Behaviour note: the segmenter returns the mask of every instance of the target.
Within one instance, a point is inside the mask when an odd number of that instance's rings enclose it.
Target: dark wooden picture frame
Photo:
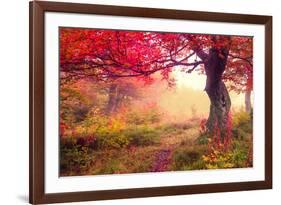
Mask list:
[[[272,16],[248,15],[204,12],[160,9],[110,6],[83,4],[33,1],[29,4],[30,13],[30,34],[29,38],[30,46],[30,103],[29,107],[30,123],[30,145],[29,161],[30,159],[29,172],[29,197],[30,203],[36,204],[96,200],[160,196],[170,195],[174,195],[204,193],[234,191],[264,189],[268,189],[272,188]],[[209,184],[159,187],[143,188],[79,192],[46,194],[44,187],[45,183],[44,178],[44,121],[45,93],[44,88],[45,84],[44,73],[44,14],[49,11],[52,12],[62,12],[84,14],[94,14],[118,16],[170,19],[192,20],[212,22],[243,23],[265,25],[265,92],[265,142],[264,146],[265,152],[265,181],[259,181]]]

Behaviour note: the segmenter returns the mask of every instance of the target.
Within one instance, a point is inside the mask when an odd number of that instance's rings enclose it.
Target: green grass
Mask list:
[[[202,165],[202,161],[201,157],[207,150],[207,146],[203,146],[194,144],[190,146],[182,146],[177,149],[174,153],[173,156],[173,160],[172,164],[173,170],[187,170],[198,169],[202,169],[205,167]]]
[[[248,114],[242,113],[235,113],[233,116],[232,143],[227,151],[216,149],[210,149],[210,138],[207,133],[199,133],[199,121],[191,121],[176,123],[159,123],[147,125],[130,124],[122,127],[118,125],[116,129],[111,129],[104,127],[97,132],[95,136],[90,137],[86,134],[81,137],[77,137],[61,138],[60,147],[60,172],[62,176],[79,175],[116,174],[125,173],[135,173],[150,172],[157,159],[157,153],[161,153],[162,150],[169,150],[171,153],[166,171],[176,171],[191,170],[210,169],[229,168],[248,167],[252,166],[251,152],[252,146],[252,131],[251,118]]]

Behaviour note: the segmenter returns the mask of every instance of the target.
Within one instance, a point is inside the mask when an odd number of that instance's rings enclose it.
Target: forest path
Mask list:
[[[155,154],[155,159],[152,165],[151,171],[153,172],[157,172],[168,171],[171,163],[173,154],[176,149],[180,146],[184,144],[186,145],[191,144],[193,140],[194,142],[194,137],[198,135],[198,129],[190,128],[179,134],[180,133],[176,134],[175,133],[171,134],[161,137],[160,146],[159,144],[160,149]]]
[[[156,159],[153,164],[152,167],[151,171],[153,172],[157,172],[166,171],[168,167],[168,166],[170,163],[172,154],[172,150],[170,149],[164,149],[160,150],[160,151],[156,153]]]
[[[159,138],[157,142],[153,144],[145,146],[131,146],[126,148],[120,149],[107,149],[97,150],[93,156],[92,156],[94,164],[92,164],[90,169],[87,172],[87,174],[108,174],[133,173],[156,172],[172,171],[175,170],[175,157],[177,152],[194,145],[195,141],[199,135],[199,123],[196,121],[191,123],[189,122],[180,125],[176,124],[169,127],[167,125],[166,130],[159,131]]]

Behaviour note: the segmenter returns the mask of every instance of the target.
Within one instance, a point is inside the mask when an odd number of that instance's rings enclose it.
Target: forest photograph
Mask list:
[[[158,172],[246,168],[253,167],[253,83],[253,36],[244,36],[209,34],[179,33],[80,28],[59,27],[59,169],[59,176],[73,176],[119,174]]]

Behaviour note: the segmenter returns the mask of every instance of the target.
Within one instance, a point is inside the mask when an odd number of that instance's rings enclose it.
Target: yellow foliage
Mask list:
[[[233,154],[230,152],[223,151],[223,149],[213,147],[212,146],[211,151],[208,155],[204,155],[202,156],[202,160],[204,161],[207,168],[210,169],[227,168],[231,168],[235,167],[235,164],[232,162]]]
[[[238,127],[242,124],[250,122],[251,119],[249,118],[251,117],[249,113],[246,112],[241,110],[242,111],[237,112],[234,114],[232,119],[233,127]]]

